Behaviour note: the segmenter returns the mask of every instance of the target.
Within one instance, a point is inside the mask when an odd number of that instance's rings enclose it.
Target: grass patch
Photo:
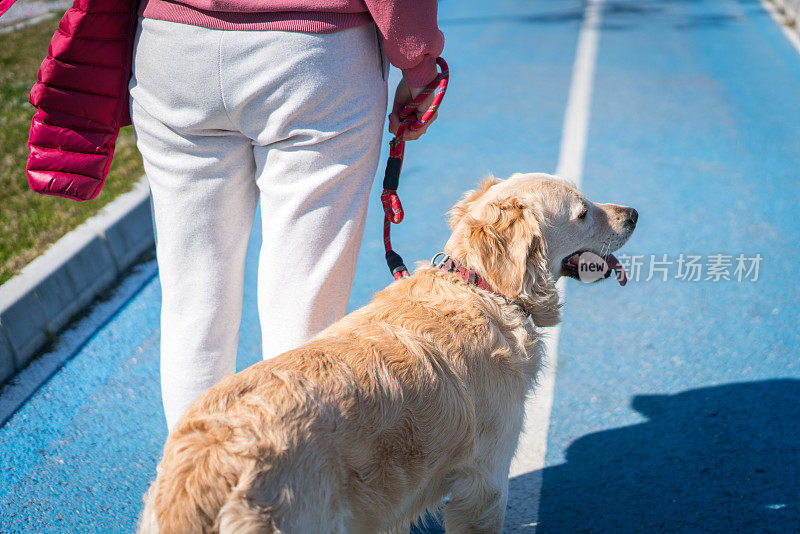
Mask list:
[[[75,228],[120,194],[129,191],[143,173],[141,158],[136,148],[132,129],[129,125],[121,131],[107,182],[98,197],[90,201],[81,203],[67,199],[41,195],[30,190],[27,184],[25,168],[28,153],[27,142],[31,119],[36,109],[27,102],[30,89],[36,80],[39,66],[47,53],[48,45],[61,17],[61,12],[57,17],[8,33],[0,34],[0,189],[2,196],[0,203],[0,284],[4,283],[66,233]]]

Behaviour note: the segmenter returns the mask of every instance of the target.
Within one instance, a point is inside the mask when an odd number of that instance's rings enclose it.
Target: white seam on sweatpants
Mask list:
[[[344,314],[364,226],[369,190],[377,168],[387,97],[374,25],[327,34],[217,30],[144,18],[137,34],[130,92],[134,128],[151,188],[157,236],[157,255],[162,292],[161,331],[162,396],[170,430],[191,401],[234,369],[242,304],[245,253],[257,203],[261,203],[263,244],[259,256],[258,303],[264,359],[275,356],[304,342]]]

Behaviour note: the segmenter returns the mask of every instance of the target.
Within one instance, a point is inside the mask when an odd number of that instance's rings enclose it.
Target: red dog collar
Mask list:
[[[532,315],[522,305],[510,299],[506,296],[498,292],[483,278],[473,269],[468,269],[459,262],[444,252],[440,252],[432,258],[431,265],[441,270],[457,274],[465,281],[469,284],[473,285],[490,292],[500,297],[510,304],[517,306],[528,318]],[[440,261],[436,259],[442,257]]]
[[[447,254],[440,252],[432,259],[432,265],[442,270],[449,272],[453,272],[457,274],[465,281],[470,284],[499,295],[485,279],[478,275],[476,271],[472,269],[468,269],[459,262]],[[437,263],[436,259],[442,255],[442,260]]]

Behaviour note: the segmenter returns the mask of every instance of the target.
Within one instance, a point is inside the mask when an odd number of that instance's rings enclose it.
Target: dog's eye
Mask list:
[[[577,218],[581,220],[585,220],[587,216],[588,212],[588,208],[584,207],[584,208],[578,216]]]

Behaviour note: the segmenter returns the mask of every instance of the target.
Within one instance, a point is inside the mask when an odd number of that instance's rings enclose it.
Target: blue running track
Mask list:
[[[626,251],[632,281],[624,289],[611,282],[587,285],[569,280],[559,342],[546,454],[540,468],[511,478],[506,532],[800,532],[800,264],[795,257],[800,241],[800,54],[757,0],[607,0],[602,3],[582,187],[591,199],[635,206],[641,221]],[[154,261],[140,265],[115,294],[70,331],[42,361],[65,361],[14,413],[2,413],[3,400],[39,381],[34,372],[22,372],[0,396],[0,488],[0,533],[132,532],[166,434],[160,402],[158,359],[160,290]],[[394,232],[395,247],[411,262],[430,258],[447,240],[444,214],[461,193],[489,172],[502,177],[518,171],[555,171],[579,36],[584,19],[585,3],[572,0],[442,0],[439,13],[453,80],[438,121],[422,141],[409,144],[400,191],[408,217]],[[359,307],[390,280],[383,258],[377,181],[349,309]],[[239,351],[240,369],[257,361],[261,350],[254,289],[261,226],[255,224],[250,246]],[[751,272],[737,271],[739,255]],[[691,257],[701,273],[686,269]]]

